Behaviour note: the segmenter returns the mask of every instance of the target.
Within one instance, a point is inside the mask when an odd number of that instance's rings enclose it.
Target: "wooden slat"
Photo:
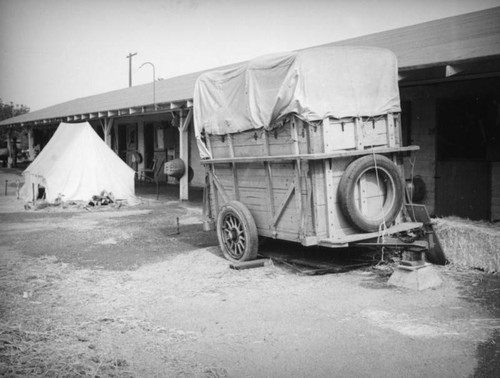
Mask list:
[[[299,213],[300,219],[299,237],[303,237],[305,223],[304,212],[304,205],[302,199],[302,184],[301,186],[302,178],[302,172],[301,161],[297,158],[294,165],[295,179],[295,189],[296,211]],[[290,129],[291,133],[291,137],[293,148],[293,155],[299,155],[299,147],[298,140],[297,123],[294,121],[292,121]]]
[[[364,137],[364,145],[367,147],[384,146],[388,147],[388,142],[387,121],[386,123],[387,117],[376,119],[372,119],[362,122],[362,130]],[[396,147],[395,145],[391,147]]]
[[[389,114],[386,118],[387,125],[387,129],[388,147],[396,147],[396,139],[395,135],[396,133],[395,128],[393,115]]]
[[[273,218],[271,225],[272,228],[275,228],[277,223],[279,220],[291,196],[295,191],[295,186],[291,185],[288,191],[285,196],[284,200],[283,201],[280,205],[277,210],[277,212]]]
[[[232,170],[233,182],[233,191],[234,197],[238,202],[239,200],[239,193],[238,186],[239,186],[237,169],[236,167],[236,163],[233,162],[231,165]],[[227,134],[230,157],[234,158],[235,154],[234,155],[233,138],[232,134]]]
[[[327,233],[329,237],[333,237],[333,233],[335,229],[335,225],[333,221],[334,214],[335,210],[335,193],[333,180],[332,167],[332,159],[324,160],[324,171],[323,171],[325,183],[325,187],[326,211],[326,218],[325,220]]]
[[[420,150],[418,146],[408,146],[406,147],[389,148],[383,147],[376,147],[372,149],[351,151],[340,151],[331,153],[307,154],[297,156],[293,155],[265,156],[239,157],[231,158],[209,159],[201,160],[201,164],[221,163],[242,162],[260,162],[264,161],[277,162],[286,162],[298,159],[303,160],[317,160],[333,158],[347,157],[360,156],[375,153],[381,154],[392,153],[401,153]]]
[[[218,193],[213,176],[213,170],[214,168],[212,164],[210,167],[209,165],[209,176],[208,174],[210,189],[210,193],[209,193],[211,197],[210,206],[211,212],[215,219],[217,215],[219,210]]]
[[[306,186],[305,184],[306,198],[304,208],[304,220],[310,216],[311,220],[312,232],[315,233],[315,214],[312,207],[314,202],[313,199],[312,181],[311,179],[308,162],[305,162],[305,167],[304,171],[306,172],[305,177]],[[309,231],[307,227],[308,225],[306,221],[303,225],[303,236],[308,235]]]
[[[214,174],[212,174],[213,181],[219,193],[222,197],[225,203],[229,201],[229,198],[225,191],[223,186],[218,179],[218,177]]]
[[[363,150],[364,148],[364,141],[362,127],[362,120],[356,116],[355,121],[355,137],[356,149],[359,150]]]
[[[272,177],[271,164],[268,162],[264,162],[264,168],[266,175],[266,180],[267,198],[271,216],[274,218],[275,214],[275,210],[274,195],[273,196],[274,189]]]
[[[269,208],[271,217],[274,219],[275,215],[275,211],[274,192],[273,177],[272,172],[271,163],[267,161],[263,162],[264,166],[265,178],[267,193],[267,201]],[[264,152],[263,150],[264,155],[269,155],[270,153],[269,140],[269,136],[267,132],[264,132],[263,136],[264,142]]]

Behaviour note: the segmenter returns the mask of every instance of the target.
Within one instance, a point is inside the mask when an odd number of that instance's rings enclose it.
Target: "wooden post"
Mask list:
[[[209,177],[208,175],[210,189],[212,196],[213,200],[214,201],[210,200],[211,210],[215,222],[219,209],[219,191],[215,183],[214,179],[216,172],[215,168],[216,164],[209,164],[208,167]],[[206,141],[206,145],[209,152],[211,156],[213,156],[213,152],[210,140],[210,136],[207,134]]]
[[[305,217],[304,208],[302,198],[302,170],[301,163],[300,159],[295,159],[295,187],[296,209],[301,221],[300,224],[299,235],[302,239],[304,235],[304,231]],[[293,119],[290,125],[291,131],[291,137],[293,145],[293,154],[299,157],[300,153],[298,142],[298,120]]]
[[[233,162],[231,164],[233,176],[233,191],[234,199],[238,201],[239,201],[239,192],[238,177],[236,164],[237,163]],[[233,144],[233,140],[232,135],[228,133],[226,136],[228,141],[229,147],[230,157],[233,158],[235,157],[234,149]]]
[[[210,210],[213,216],[214,221],[216,221],[216,218],[219,211],[219,192],[214,180],[215,164],[210,164],[209,166],[208,164],[209,176],[209,183],[210,191],[212,195],[213,203],[210,199]]]
[[[27,128],[28,136],[28,144],[29,160],[32,161],[35,159],[34,140],[34,132],[33,127],[29,127]]]
[[[271,163],[272,162],[268,161],[263,162],[265,171],[267,195],[268,204],[272,218],[274,218],[275,214],[274,191],[272,181],[272,174]],[[268,135],[268,131],[263,131],[264,143],[264,156],[270,157],[270,151]]]
[[[328,237],[333,238],[334,236],[333,231],[334,233],[335,225],[333,220],[334,218],[334,213],[336,208],[335,199],[335,189],[332,166],[333,164],[331,157],[330,159],[323,159],[324,179],[325,187],[324,191],[326,199],[326,212],[325,216],[327,228],[327,233]]]
[[[365,149],[364,148],[364,144],[363,131],[362,129],[363,125],[363,121],[361,117],[356,117],[355,120],[355,133],[356,149],[361,150]]]
[[[119,145],[119,137],[118,139],[119,134],[118,129],[118,125],[117,123],[113,123],[112,130],[114,137],[114,145],[112,145],[112,148],[118,156],[121,147]]]
[[[394,114],[390,113],[385,116],[387,135],[387,146],[390,147],[400,147],[396,145],[396,132],[394,120],[393,115]]]
[[[101,126],[103,131],[105,144],[106,143],[111,149],[111,133],[113,125],[113,119],[111,116],[110,118],[106,118],[101,120]]]
[[[192,109],[190,109],[186,117],[181,112],[181,116],[179,124],[179,133],[180,159],[184,162],[185,166],[185,171],[184,175],[180,178],[179,197],[180,200],[189,200],[189,178],[189,134],[188,129],[191,122],[192,116]]]
[[[14,167],[13,166],[14,159],[15,157],[13,156],[14,152],[14,150],[12,140],[12,129],[9,129],[7,132],[7,141],[8,159],[8,163],[7,167],[10,168]]]

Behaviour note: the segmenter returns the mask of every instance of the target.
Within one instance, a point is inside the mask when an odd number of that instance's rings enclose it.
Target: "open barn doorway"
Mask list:
[[[499,159],[500,150],[499,113],[500,97],[486,96],[468,96],[442,99],[437,102],[437,151],[436,174],[436,215],[441,216],[453,215],[476,220],[489,220],[491,209],[491,163]]]

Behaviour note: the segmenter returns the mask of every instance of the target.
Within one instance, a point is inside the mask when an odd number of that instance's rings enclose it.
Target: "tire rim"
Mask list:
[[[222,236],[224,245],[227,252],[231,257],[237,260],[241,259],[245,251],[247,244],[246,236],[244,226],[239,217],[234,214],[227,214],[224,218],[222,224]]]
[[[366,218],[372,220],[384,219],[388,214],[394,203],[395,199],[395,183],[391,175],[384,169],[380,167],[376,168],[370,167],[361,173],[355,185],[355,201],[358,211]]]

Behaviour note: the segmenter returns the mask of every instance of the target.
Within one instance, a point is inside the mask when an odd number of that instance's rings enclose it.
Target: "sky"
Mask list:
[[[150,61],[155,67],[156,79],[164,79],[247,60],[262,55],[299,49],[479,10],[500,6],[500,0],[0,0],[0,97],[3,101],[28,106],[32,111],[74,99],[129,87],[129,53],[138,53],[132,59],[133,86],[153,81],[152,65],[139,66]]]

